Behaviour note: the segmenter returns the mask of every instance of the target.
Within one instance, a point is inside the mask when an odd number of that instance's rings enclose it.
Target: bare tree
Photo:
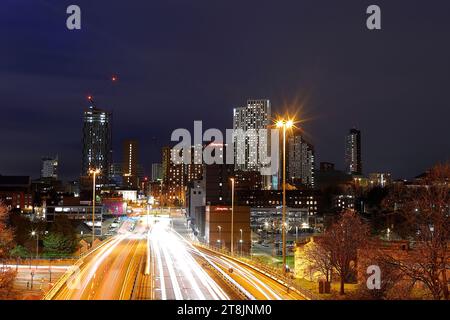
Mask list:
[[[312,241],[305,246],[304,253],[306,259],[310,264],[312,268],[318,270],[325,278],[327,282],[331,282],[331,276],[333,268],[331,257],[331,253],[324,249],[324,248],[320,243],[320,239],[315,239],[317,240]]]
[[[365,223],[360,218],[355,211],[349,210],[343,213],[338,221],[333,224],[324,234],[321,245],[325,251],[329,252],[331,259],[331,264],[336,271],[340,278],[340,293],[341,295],[345,294],[345,282],[355,271],[356,260],[357,254],[357,250],[366,245],[369,234],[369,229]]]
[[[432,168],[416,185],[403,187],[402,192],[397,191],[386,199],[385,206],[397,214],[402,216],[409,231],[408,236],[412,243],[412,249],[407,256],[401,259],[391,255],[386,255],[386,261],[394,265],[414,282],[421,282],[428,288],[434,299],[442,299],[449,300],[449,293],[447,272],[450,268],[450,252],[449,248],[450,232],[450,163],[437,165]]]

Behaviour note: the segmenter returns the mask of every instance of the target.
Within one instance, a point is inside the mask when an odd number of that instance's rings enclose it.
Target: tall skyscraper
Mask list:
[[[139,169],[138,160],[139,155],[138,144],[137,140],[125,140],[123,143],[123,182],[126,187],[136,189],[138,186]]]
[[[171,163],[171,148],[168,146],[166,146],[162,148],[162,178],[165,184],[168,180],[169,170]]]
[[[351,129],[346,137],[346,141],[345,158],[347,171],[349,174],[360,175],[362,174],[362,170],[361,147],[361,132],[356,129]]]
[[[260,129],[268,129],[271,122],[271,108],[270,101],[266,99],[261,99],[259,100],[248,100],[246,106],[237,108],[234,109],[233,118],[233,128],[236,134],[240,128],[245,133],[252,129],[258,134]],[[269,132],[266,141],[260,141],[259,136],[248,136],[243,140],[245,143],[238,144],[239,136],[235,136],[235,146],[234,150],[235,160],[235,169],[245,171],[259,171],[261,168],[261,161],[259,151],[261,149],[270,151],[270,136]],[[243,157],[243,161],[238,161],[239,157]],[[257,145],[256,149],[250,146]]]
[[[168,203],[177,204],[183,203],[184,197],[184,192],[186,172],[185,173],[186,166],[182,163],[174,163],[172,160],[172,149],[168,146],[162,148],[162,160],[163,182],[163,196]]]
[[[185,179],[186,183],[192,182],[192,181],[201,179],[203,174],[203,165],[201,162],[202,152],[203,148],[200,144],[199,148],[195,148],[195,146],[192,146],[190,150],[190,154],[191,160],[189,164],[185,164],[185,172],[186,176]],[[198,162],[200,163],[196,163],[196,159]]]
[[[109,178],[109,173],[112,157],[112,113],[99,109],[92,104],[88,109],[84,111],[83,119],[82,156],[82,176],[89,176],[89,169],[98,169],[102,172],[99,177],[99,182],[107,182]]]
[[[312,145],[306,141],[299,132],[295,132],[291,135],[289,135],[287,143],[287,181],[294,184],[300,183],[305,186],[312,188],[314,187],[314,168],[315,164],[314,149]]]
[[[115,183],[118,186],[123,186],[123,163],[112,163],[110,167],[110,176],[111,182]]]
[[[154,163],[152,164],[151,181],[156,181],[161,180],[163,175],[162,174],[162,164],[160,163]]]
[[[42,158],[41,178],[48,178],[57,179],[58,177],[57,173],[58,165],[58,156],[57,156],[53,158],[49,157],[46,157]]]

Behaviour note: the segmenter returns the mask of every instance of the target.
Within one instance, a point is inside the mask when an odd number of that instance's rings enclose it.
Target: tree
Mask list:
[[[384,204],[390,210],[403,218],[408,237],[412,243],[412,249],[407,256],[401,259],[391,255],[385,257],[386,262],[396,266],[406,276],[410,278],[412,282],[421,282],[427,287],[434,299],[442,299],[449,300],[448,275],[450,256],[449,244],[450,236],[450,163],[435,165],[414,187],[403,187],[399,190],[394,191],[386,200]]]
[[[16,277],[17,273],[16,271],[10,268],[2,267],[0,267],[0,299],[9,296],[11,291],[13,288],[14,281]]]
[[[8,256],[10,248],[12,247],[13,241],[13,234],[12,230],[8,227],[7,223],[8,215],[8,211],[6,207],[0,201],[0,259]],[[0,267],[0,297],[4,291],[8,296],[17,273],[14,270],[4,267]]]
[[[372,299],[376,300],[387,299],[403,299],[407,297],[411,288],[408,284],[403,281],[404,277],[401,271],[397,267],[386,261],[385,256],[393,251],[388,244],[378,241],[373,241],[362,250],[358,250],[358,269],[360,270],[359,289],[357,293],[357,299]],[[377,266],[380,270],[380,284],[379,288],[375,288],[369,289],[367,283],[369,275],[366,273],[368,266]]]
[[[0,258],[4,258],[5,257],[9,254],[9,249],[10,251],[13,241],[13,234],[12,230],[8,227],[7,223],[8,217],[8,211],[5,205],[1,202],[0,203]]]
[[[327,282],[331,282],[331,275],[333,268],[330,252],[324,249],[324,248],[320,243],[320,238],[305,245],[304,254],[306,259],[310,264],[312,268],[318,270],[325,278]]]
[[[44,250],[47,254],[52,255],[65,255],[72,254],[76,250],[77,244],[77,240],[76,231],[71,221],[68,217],[64,216],[57,216],[51,226],[50,231],[44,238]]]
[[[16,245],[11,251],[10,249],[10,256],[14,258],[26,258],[30,257],[30,252],[25,247],[20,245]]]
[[[345,294],[345,283],[355,271],[355,267],[357,254],[357,250],[365,246],[367,242],[369,234],[369,228],[354,211],[348,210],[343,213],[338,221],[334,223],[331,227],[326,230],[322,239],[321,244],[324,250],[330,254],[331,260],[331,264],[336,271],[340,278],[340,293],[341,295]]]
[[[49,256],[53,256],[68,255],[72,254],[76,248],[76,242],[72,239],[59,232],[51,232],[44,236],[43,240],[44,248],[44,253]]]

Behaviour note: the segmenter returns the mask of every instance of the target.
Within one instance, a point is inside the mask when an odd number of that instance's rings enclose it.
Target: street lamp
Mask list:
[[[101,173],[99,169],[92,169],[88,171],[90,172],[89,173],[93,175],[93,191],[92,208],[93,206],[92,213],[92,242],[91,247],[92,249],[94,245],[95,235],[95,213],[96,193],[96,176]]]
[[[235,254],[234,253],[234,214],[234,192],[235,180],[234,178],[230,178],[231,182],[232,192],[232,203],[231,222],[231,255]]]
[[[222,247],[221,244],[221,233],[222,227],[220,226],[218,226],[219,233],[219,237],[218,242],[220,245],[220,249]]]
[[[240,253],[242,257],[242,253],[243,239],[243,231],[244,230],[240,229]]]
[[[162,179],[158,179],[156,180],[160,181],[160,194],[159,198],[160,212],[161,216],[163,213],[162,203],[163,195],[163,181]],[[156,215],[156,210],[155,212],[155,217]]]
[[[294,126],[293,120],[287,120],[281,119],[277,121],[276,126],[278,128],[283,128],[283,169],[282,176],[283,174],[282,191],[282,247],[283,267],[283,271],[285,274],[287,270],[286,265],[286,223],[285,225],[286,217],[286,130]]]
[[[36,236],[36,260],[38,259],[39,251],[39,233],[33,230],[31,233],[31,236],[34,237]]]

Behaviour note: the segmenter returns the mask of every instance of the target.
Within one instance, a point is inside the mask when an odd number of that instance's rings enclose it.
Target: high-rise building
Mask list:
[[[235,131],[235,146],[234,150],[235,168],[237,170],[248,171],[258,171],[262,168],[259,150],[268,150],[270,153],[270,145],[269,132],[266,140],[261,142],[258,135],[260,129],[269,129],[269,125],[271,124],[271,108],[270,101],[266,99],[261,99],[259,100],[248,100],[246,106],[237,108],[234,109],[233,118],[233,128]],[[241,138],[244,143],[238,143],[239,135],[237,130],[241,130],[244,134],[253,129],[257,135],[249,135]],[[252,146],[257,146],[257,148],[252,148]]]
[[[111,182],[115,183],[118,186],[123,186],[123,163],[112,163],[110,167],[110,174]]]
[[[53,158],[49,157],[46,157],[42,158],[41,178],[48,178],[57,179],[58,177],[57,171],[58,167],[58,156],[57,156]]]
[[[139,183],[145,179],[146,177],[148,181],[148,177],[146,175],[146,170],[145,170],[143,165],[139,163],[137,167],[137,178],[138,176]]]
[[[289,135],[287,143],[287,174],[286,178],[287,182],[294,184],[300,184],[307,187],[314,188],[314,170],[315,164],[314,149],[312,145],[306,141],[300,133],[295,132],[291,135]]]
[[[171,161],[171,165],[170,165],[166,183],[165,185],[166,189],[166,196],[169,202],[175,204],[180,204],[184,203],[184,198],[185,178],[185,166],[182,164],[176,164]]]
[[[123,184],[128,188],[136,189],[138,186],[138,178],[139,174],[138,169],[139,169],[138,160],[139,153],[138,146],[138,142],[135,140],[125,140],[123,143]]]
[[[191,160],[189,164],[185,164],[186,181],[186,183],[189,183],[195,180],[199,180],[202,178],[203,172],[203,165],[201,161],[202,157],[202,152],[203,148],[201,145],[196,147],[192,146],[190,150],[190,156]]]
[[[160,163],[154,163],[152,164],[151,181],[156,181],[161,180],[163,175],[162,174],[162,164]]]
[[[174,163],[172,160],[172,149],[168,146],[162,148],[162,161],[163,183],[163,197],[166,202],[173,204],[178,204],[183,203],[184,199],[185,176],[185,165],[182,163]]]
[[[361,147],[361,132],[356,129],[351,129],[346,137],[346,147],[345,151],[346,169],[349,174],[360,175],[362,174],[362,170]]]
[[[168,178],[169,170],[171,162],[171,148],[168,146],[166,146],[162,148],[162,178],[165,184],[167,182]]]
[[[101,172],[98,182],[107,182],[109,178],[109,173],[112,156],[112,113],[99,109],[92,104],[88,109],[84,111],[83,119],[82,156],[82,176],[89,176],[89,169],[99,169]]]

